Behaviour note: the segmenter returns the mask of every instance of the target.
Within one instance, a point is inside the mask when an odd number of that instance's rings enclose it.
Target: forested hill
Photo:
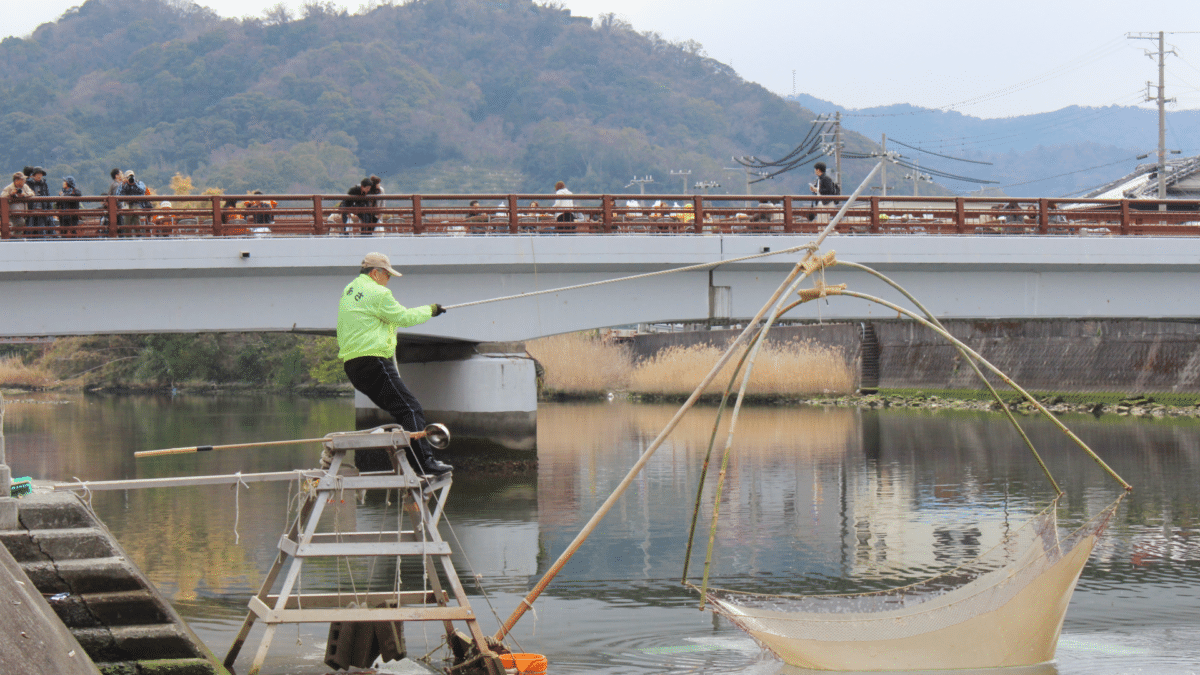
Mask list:
[[[734,194],[743,191],[742,178],[724,170],[733,155],[783,156],[808,132],[813,113],[742,79],[728,67],[705,56],[697,43],[671,43],[652,33],[639,33],[610,16],[594,20],[527,0],[421,0],[351,15],[331,4],[310,3],[299,18],[279,8],[258,19],[222,19],[206,8],[173,0],[90,0],[24,39],[9,38],[0,43],[0,154],[5,172],[40,163],[54,178],[73,173],[87,194],[107,188],[109,168],[134,169],[147,184],[162,190],[176,171],[191,177],[197,189],[218,188],[234,194],[253,189],[282,193],[341,192],[367,173],[380,174],[388,192],[551,191],[554,180],[565,180],[575,192],[625,192],[631,176],[654,175],[650,190],[680,190],[671,170],[691,170],[690,181],[718,181]],[[796,171],[767,184],[771,193],[805,191],[812,171]],[[848,163],[844,184],[856,184],[869,165]],[[865,150],[870,141],[852,134],[849,148]]]

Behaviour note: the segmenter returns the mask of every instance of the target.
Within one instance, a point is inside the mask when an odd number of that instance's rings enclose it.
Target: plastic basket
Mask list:
[[[544,655],[528,653],[512,653],[499,655],[503,665],[506,669],[515,669],[516,675],[545,675],[548,668],[548,661]]]

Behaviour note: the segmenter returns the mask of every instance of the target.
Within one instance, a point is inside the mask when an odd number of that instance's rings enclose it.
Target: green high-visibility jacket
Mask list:
[[[396,328],[420,325],[432,317],[433,305],[406,308],[398,303],[389,289],[379,284],[365,274],[361,274],[346,286],[340,300],[337,323],[338,357],[344,361],[363,356],[393,357],[396,349]]]

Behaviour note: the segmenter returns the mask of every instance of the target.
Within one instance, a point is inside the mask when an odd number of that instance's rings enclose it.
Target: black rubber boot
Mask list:
[[[409,449],[408,455],[412,462],[413,467],[420,475],[428,475],[439,476],[452,471],[453,467],[434,458],[431,452],[421,452],[423,448],[416,446]]]
[[[453,469],[452,465],[440,461],[429,456],[422,464],[422,469],[423,474],[428,475],[440,476],[451,472]]]

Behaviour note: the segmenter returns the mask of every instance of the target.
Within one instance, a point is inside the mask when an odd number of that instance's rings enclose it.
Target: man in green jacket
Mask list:
[[[391,414],[399,425],[409,432],[423,430],[426,424],[422,406],[401,380],[394,360],[398,328],[419,325],[446,311],[438,304],[409,308],[401,306],[386,287],[390,279],[402,275],[391,267],[389,258],[385,254],[373,252],[364,256],[358,276],[345,287],[340,300],[337,324],[339,356],[344,362],[344,369],[354,387],[368,397],[375,405]],[[428,442],[422,438],[414,441],[412,448],[417,470],[426,475],[441,475],[450,472],[453,467],[434,458]]]

